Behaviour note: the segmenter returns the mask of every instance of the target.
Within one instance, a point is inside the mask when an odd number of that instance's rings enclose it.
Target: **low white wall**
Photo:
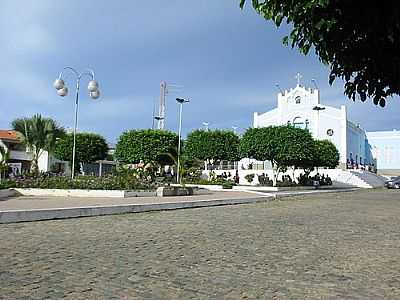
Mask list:
[[[8,197],[12,197],[17,195],[17,192],[13,189],[2,189],[4,190],[0,190],[0,199],[6,198]]]
[[[258,176],[264,174],[268,176],[271,181],[273,177],[273,170],[250,170],[238,170],[239,174],[239,185],[250,185],[254,186],[259,184]],[[337,179],[342,170],[338,169],[319,169],[318,172],[322,177],[322,174],[327,175],[333,180]],[[217,175],[220,175],[224,173],[230,173],[231,175],[229,179],[233,179],[236,173],[236,170],[216,170],[212,171]],[[294,170],[290,169],[284,173],[280,172],[278,176],[278,180],[282,180],[282,175],[289,175],[292,179],[293,175],[293,171]],[[298,177],[305,172],[300,169],[296,169],[294,173],[295,178],[299,178]],[[254,178],[251,184],[244,177],[249,174],[255,174]],[[208,178],[210,171],[206,169],[203,173],[203,178]],[[312,172],[309,175],[314,176],[317,172],[316,170]]]
[[[70,190],[64,189],[48,189],[26,188],[17,188],[16,191],[25,196],[53,196],[76,197],[124,197],[126,191],[120,190],[93,190],[71,189]]]

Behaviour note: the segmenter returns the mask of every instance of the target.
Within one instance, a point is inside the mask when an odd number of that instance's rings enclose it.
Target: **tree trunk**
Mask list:
[[[271,161],[273,173],[273,178],[272,176],[273,182],[273,187],[276,187],[277,183],[278,170],[273,162]]]

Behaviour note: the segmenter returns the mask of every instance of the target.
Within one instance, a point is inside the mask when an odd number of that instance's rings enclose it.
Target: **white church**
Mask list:
[[[327,139],[333,142],[339,151],[340,155],[340,163],[339,168],[344,169],[349,165],[368,166],[375,166],[376,163],[372,156],[366,133],[359,124],[355,124],[348,119],[347,114],[346,107],[343,105],[339,108],[329,106],[321,104],[320,95],[320,91],[317,89],[306,88],[300,84],[300,76],[298,73],[298,83],[296,87],[289,90],[282,91],[278,94],[277,107],[274,109],[264,113],[254,112],[253,127],[260,127],[275,126],[288,124],[305,129],[309,130],[314,138],[322,140]]]

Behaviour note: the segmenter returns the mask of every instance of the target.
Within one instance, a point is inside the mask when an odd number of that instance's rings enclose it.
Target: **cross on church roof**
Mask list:
[[[297,73],[295,77],[297,80],[297,85],[300,86],[300,81],[302,77],[303,76],[299,73]]]

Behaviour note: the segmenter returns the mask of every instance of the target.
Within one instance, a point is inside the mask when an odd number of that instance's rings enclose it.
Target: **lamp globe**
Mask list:
[[[89,80],[88,86],[88,90],[91,92],[96,92],[94,91],[98,90],[99,86],[96,80],[91,80],[90,82]]]
[[[89,94],[91,98],[95,100],[99,98],[100,96],[100,92],[97,88],[97,90],[93,91],[92,90]]]
[[[68,92],[68,88],[64,86],[64,87],[58,90],[57,89],[57,94],[62,97],[63,97],[67,96]]]
[[[53,84],[54,88],[57,90],[58,90],[62,89],[65,85],[64,81],[61,79],[59,78],[55,80]]]

